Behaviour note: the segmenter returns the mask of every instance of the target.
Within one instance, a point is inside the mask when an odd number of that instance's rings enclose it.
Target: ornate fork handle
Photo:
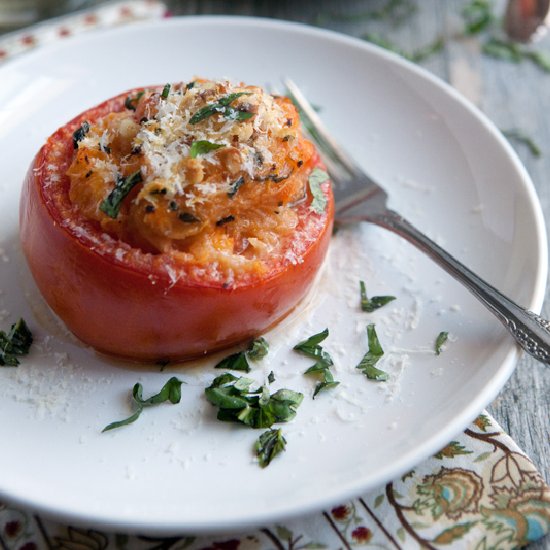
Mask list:
[[[467,288],[493,313],[497,316],[522,348],[538,360],[546,364],[550,364],[550,322],[518,305],[486,282],[421,232],[405,219],[394,211],[388,209],[383,212],[369,216],[365,221],[369,221],[394,232],[407,240],[429,256],[452,276]]]

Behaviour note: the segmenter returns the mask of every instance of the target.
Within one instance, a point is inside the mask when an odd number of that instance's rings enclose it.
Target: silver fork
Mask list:
[[[285,78],[284,83],[287,89],[287,94],[299,107],[304,125],[317,145],[331,175],[336,206],[335,215],[338,223],[370,222],[387,229],[401,236],[425,253],[462,284],[484,304],[506,327],[521,347],[536,359],[546,364],[550,364],[550,322],[518,305],[486,282],[421,232],[399,214],[387,207],[387,193],[354,162],[333,139],[314,110],[294,82]]]

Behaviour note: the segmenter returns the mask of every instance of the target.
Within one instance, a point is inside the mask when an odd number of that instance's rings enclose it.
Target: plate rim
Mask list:
[[[530,237],[537,239],[536,257],[538,261],[530,302],[524,306],[539,313],[544,300],[548,270],[548,248],[546,226],[541,205],[534,184],[515,151],[494,123],[478,108],[465,98],[452,86],[427,70],[408,61],[394,53],[360,39],[334,31],[310,26],[303,23],[263,17],[224,15],[193,15],[143,21],[122,27],[95,30],[42,46],[35,50],[10,59],[0,67],[0,75],[5,71],[32,61],[32,59],[50,55],[59,49],[65,49],[75,43],[92,42],[106,34],[134,33],[142,30],[168,26],[227,25],[255,28],[262,27],[318,37],[358,48],[414,74],[442,91],[468,111],[487,128],[522,177],[519,182],[534,216],[535,234]],[[124,530],[129,533],[151,533],[161,535],[178,534],[191,531],[196,534],[217,533],[230,533],[317,512],[339,501],[353,498],[366,491],[373,489],[376,485],[372,481],[352,489],[348,486],[322,498],[309,499],[309,505],[287,506],[284,511],[272,512],[264,511],[248,519],[216,521],[210,518],[200,522],[194,519],[192,523],[137,523],[114,521],[96,514],[81,515],[43,503],[30,502],[23,497],[13,497],[0,492],[2,499],[18,507],[31,509],[47,517],[74,525],[89,525],[100,526],[107,531]],[[494,399],[514,371],[519,354],[518,348],[511,340],[509,348],[489,387],[484,387],[454,421],[383,469],[379,473],[378,486],[394,478],[432,454],[472,421],[488,403]]]

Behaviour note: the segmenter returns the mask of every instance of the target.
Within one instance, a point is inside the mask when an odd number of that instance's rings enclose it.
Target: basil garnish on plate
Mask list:
[[[31,345],[33,341],[33,336],[26,323],[21,317],[17,322],[12,325],[9,332],[0,331],[0,366],[15,366],[19,365],[18,355],[19,356],[28,354]]]
[[[258,361],[267,355],[269,348],[269,344],[263,337],[259,337],[251,342],[246,350],[229,355],[216,364],[214,368],[240,371],[250,373],[250,366],[247,360]]]
[[[367,327],[368,343],[369,349],[360,362],[356,367],[362,371],[367,377],[368,379],[376,381],[387,381],[389,377],[387,373],[379,369],[375,366],[384,354],[384,352],[379,341],[376,333],[374,324],[369,324]]]
[[[375,296],[369,299],[367,296],[365,283],[361,279],[360,283],[360,287],[361,307],[362,311],[371,313],[387,304],[388,303],[396,299],[395,296]]]
[[[143,388],[140,383],[136,383],[133,388],[132,393],[133,400],[136,406],[136,411],[129,417],[123,420],[113,422],[106,426],[101,432],[107,431],[128,425],[138,419],[145,407],[167,402],[174,404],[180,403],[181,397],[181,386],[183,382],[175,377],[171,377],[165,384],[159,393],[143,400]]]
[[[283,437],[281,429],[270,429],[260,435],[254,446],[254,450],[260,465],[263,468],[267,467],[276,456],[285,450],[286,446],[286,439]]]
[[[296,411],[303,399],[303,394],[287,389],[279,389],[272,395],[266,385],[252,390],[253,379],[243,377],[237,377],[230,373],[224,373],[214,379],[211,385],[205,389],[205,395],[208,401],[218,408],[217,416],[218,420],[242,423],[252,428],[270,428],[275,422],[286,422],[291,420],[296,416]]]
[[[267,341],[263,337],[259,337],[251,342],[246,352],[249,359],[253,361],[258,361],[264,358],[268,353],[269,349],[269,345]]]
[[[246,351],[242,351],[230,355],[226,357],[216,364],[214,368],[220,369],[224,369],[240,371],[245,372],[250,372],[250,366],[247,360]]]
[[[438,335],[435,342],[434,350],[436,355],[440,355],[441,352],[444,346],[448,339],[448,332],[443,331],[438,334]]]
[[[294,347],[294,350],[314,360],[316,362],[303,373],[306,374],[315,375],[320,379],[315,388],[313,395],[313,399],[321,392],[336,387],[340,382],[335,381],[332,373],[330,369],[334,364],[332,358],[329,353],[324,350],[319,344],[328,337],[329,332],[328,328],[316,334],[301,342]]]

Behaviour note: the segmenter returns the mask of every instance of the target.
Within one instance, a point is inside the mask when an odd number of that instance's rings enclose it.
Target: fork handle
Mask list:
[[[490,285],[416,228],[404,218],[392,210],[388,210],[370,217],[366,220],[392,231],[404,238],[429,256],[452,276],[459,281],[487,307],[491,312],[495,314],[525,351],[538,360],[546,364],[550,364],[550,322],[530,311],[518,305],[495,288]]]

